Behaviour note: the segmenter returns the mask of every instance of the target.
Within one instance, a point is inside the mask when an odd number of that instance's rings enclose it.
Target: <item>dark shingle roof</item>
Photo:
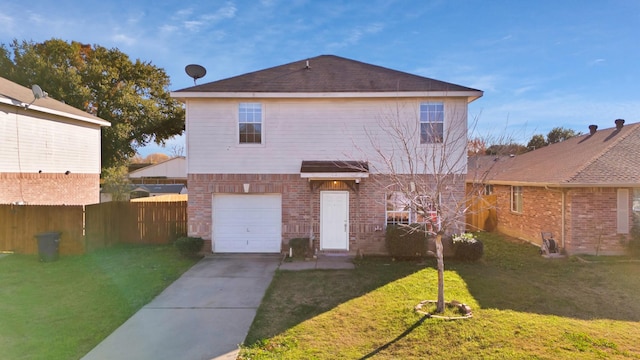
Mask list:
[[[478,166],[482,168],[479,172],[475,172],[470,161],[467,178],[469,181],[474,180],[471,175],[481,173],[489,173],[484,182],[493,183],[502,183],[543,184],[557,186],[608,186],[640,184],[640,156],[638,155],[640,147],[640,123],[625,125],[619,130],[615,127],[598,131],[594,134],[585,134],[520,155],[512,157],[494,157],[488,161],[480,161]]]
[[[424,91],[457,92],[481,92],[478,90],[390,69],[332,55],[323,55],[229,78],[183,89],[175,92],[251,92],[296,93],[343,92],[401,92]]]

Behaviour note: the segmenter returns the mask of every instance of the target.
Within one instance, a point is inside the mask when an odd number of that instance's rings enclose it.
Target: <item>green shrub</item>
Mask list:
[[[178,249],[181,254],[188,257],[194,257],[198,255],[202,248],[204,243],[203,239],[199,237],[188,237],[184,236],[186,237],[181,237],[176,240],[174,244]]]
[[[311,257],[309,243],[309,238],[294,238],[289,241],[289,245],[292,249],[293,257],[300,258]]]
[[[399,258],[412,258],[423,257],[427,255],[427,235],[425,227],[425,224],[412,224],[410,225],[388,225],[386,230],[385,239],[388,252],[391,256]]]
[[[464,261],[476,261],[480,259],[483,255],[483,243],[475,238],[472,233],[465,233],[461,234],[457,234],[453,236],[453,243],[455,258]]]

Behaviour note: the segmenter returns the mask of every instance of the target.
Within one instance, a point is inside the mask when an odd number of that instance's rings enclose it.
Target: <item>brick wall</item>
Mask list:
[[[565,248],[569,254],[576,254],[580,253],[609,255],[625,253],[624,243],[629,236],[624,234],[617,234],[617,200],[615,188],[575,188],[565,190]],[[511,211],[511,187],[495,185],[494,192],[497,196],[497,205],[498,231],[508,235],[540,245],[542,241],[540,231],[549,231],[553,233],[554,237],[560,245],[562,230],[562,194],[560,190],[550,190],[540,187],[523,187],[523,213],[515,213]]]
[[[67,175],[58,173],[54,174],[48,173],[0,173],[0,203],[7,204],[18,202],[23,202],[33,205],[83,205],[99,203],[99,174],[77,174],[71,173]]]
[[[582,188],[571,190],[568,195],[571,211],[568,217],[571,230],[567,239],[567,243],[572,253],[582,253],[608,255],[621,254],[625,252],[625,243],[629,238],[629,234],[617,234],[617,188]],[[629,209],[631,209],[631,203],[629,203]]]
[[[543,188],[531,187],[523,187],[523,211],[520,213],[511,212],[511,186],[495,186],[494,188],[494,193],[497,197],[497,208],[496,210],[498,222],[498,231],[513,237],[520,238],[538,245],[542,244],[541,231],[547,231],[552,232],[555,238],[560,242],[561,226],[561,214],[562,196],[560,192],[547,191]]]
[[[350,253],[383,254],[387,253],[384,238],[384,230],[386,222],[384,176],[374,175],[367,179],[363,179],[359,185],[351,181],[340,181],[310,182],[306,179],[301,178],[299,174],[188,174],[189,197],[188,204],[188,236],[202,237],[206,242],[206,251],[211,251],[212,195],[216,193],[244,193],[243,184],[250,184],[250,193],[282,193],[282,238],[284,252],[290,239],[298,237],[311,237],[315,248],[319,248],[320,230],[320,191],[349,191],[349,249]],[[455,197],[447,196],[446,198],[462,198],[464,192],[463,183],[459,181],[460,186],[454,188]]]

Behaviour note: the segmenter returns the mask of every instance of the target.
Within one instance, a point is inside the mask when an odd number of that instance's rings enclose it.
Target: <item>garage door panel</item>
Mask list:
[[[216,194],[213,198],[213,224],[212,239],[214,252],[280,252],[281,244],[281,194],[242,195],[228,194]]]

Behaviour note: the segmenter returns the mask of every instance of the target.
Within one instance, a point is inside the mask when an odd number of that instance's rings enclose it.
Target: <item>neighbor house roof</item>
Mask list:
[[[139,191],[160,194],[158,193],[167,194],[179,194],[187,187],[183,184],[141,184],[137,185],[131,185],[131,191]]]
[[[467,182],[481,182],[491,184],[505,184],[562,187],[595,186],[599,187],[614,186],[640,186],[640,157],[638,153],[640,146],[640,123],[634,124],[624,125],[620,128],[614,127],[575,137],[519,155],[511,156],[486,156],[476,159],[470,158],[467,175]]]
[[[472,101],[482,96],[482,91],[454,84],[344,58],[332,55],[319,56],[229,78],[182,89],[172,93],[173,97],[181,98],[192,97],[207,97],[202,93],[211,93],[210,97],[222,93],[236,93],[240,94],[291,93],[357,93],[390,93],[429,93],[442,96],[462,96],[467,97]]]
[[[128,177],[131,178],[157,177],[187,179],[186,162],[186,157],[182,156],[177,156],[157,163],[138,168],[129,172]]]
[[[0,77],[0,104],[6,104],[34,111],[60,116],[91,123],[102,126],[110,126],[109,122],[95,116],[84,111],[47,96],[42,98],[36,99],[32,90],[7,79]]]

